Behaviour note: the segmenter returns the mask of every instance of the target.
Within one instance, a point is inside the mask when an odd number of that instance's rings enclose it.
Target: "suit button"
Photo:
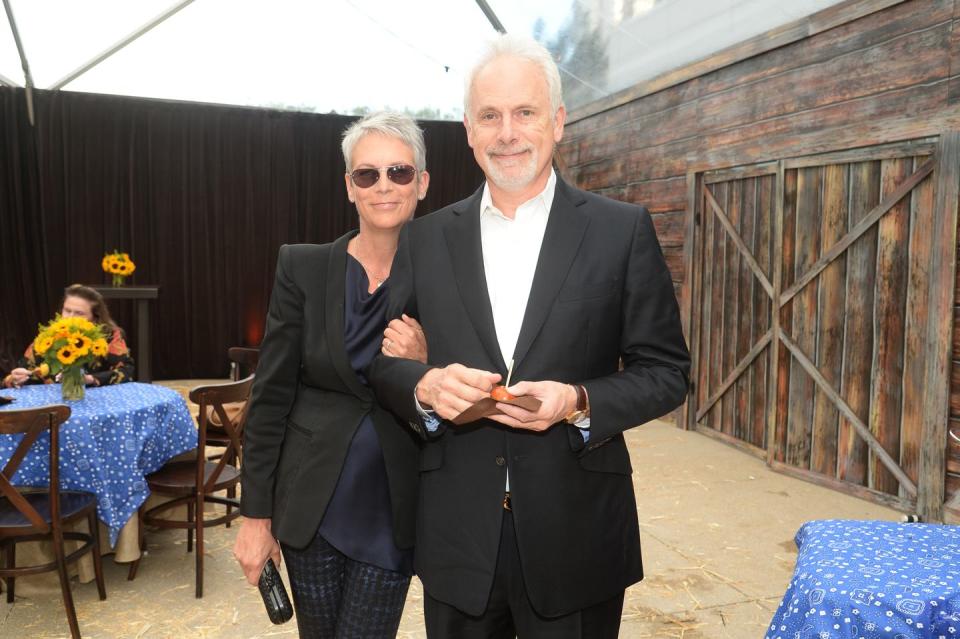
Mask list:
[[[495,462],[497,466],[503,466],[505,465],[505,461],[504,457],[500,456],[495,457]]]

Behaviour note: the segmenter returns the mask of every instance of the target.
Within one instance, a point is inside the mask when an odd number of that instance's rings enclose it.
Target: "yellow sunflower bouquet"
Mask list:
[[[125,277],[132,275],[136,268],[135,264],[127,253],[121,253],[115,249],[112,253],[105,254],[102,260],[102,267],[103,271],[112,275],[112,286],[121,286]]]
[[[33,343],[33,348],[36,358],[43,361],[38,367],[48,375],[61,374],[62,394],[64,400],[75,400],[82,399],[84,395],[84,368],[107,354],[108,344],[103,328],[82,317],[74,317],[64,318],[58,315],[49,324],[39,326],[39,332]]]

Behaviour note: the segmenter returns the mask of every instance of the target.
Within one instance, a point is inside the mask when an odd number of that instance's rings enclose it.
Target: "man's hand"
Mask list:
[[[520,382],[508,388],[508,392],[518,397],[526,395],[534,397],[541,401],[541,407],[536,411],[529,411],[517,406],[498,402],[497,407],[504,415],[495,415],[489,418],[512,428],[539,431],[544,431],[561,420],[576,408],[577,394],[573,386],[551,381],[540,381],[538,382]]]
[[[442,419],[450,419],[458,415],[479,400],[489,396],[490,391],[501,378],[499,374],[481,370],[468,368],[459,364],[452,364],[444,368],[430,369],[416,385],[416,396],[422,407],[433,409]]]
[[[391,320],[384,332],[384,338],[382,342],[382,353],[387,356],[411,359],[426,363],[427,359],[427,347],[424,332],[417,320],[403,313],[400,319]]]
[[[281,563],[281,554],[279,545],[271,533],[271,520],[267,518],[245,518],[236,539],[233,552],[244,573],[247,580],[251,585],[257,585],[263,568],[268,558],[272,558],[278,569]]]

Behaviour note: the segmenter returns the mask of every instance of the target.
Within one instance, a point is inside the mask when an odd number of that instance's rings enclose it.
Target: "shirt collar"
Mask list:
[[[549,177],[543,190],[532,198],[526,201],[516,208],[518,212],[522,209],[527,209],[530,205],[538,202],[542,202],[543,208],[548,214],[551,208],[555,193],[557,178],[554,170],[551,166]],[[505,217],[499,209],[493,204],[488,181],[484,183],[480,206],[481,217],[486,216]]]

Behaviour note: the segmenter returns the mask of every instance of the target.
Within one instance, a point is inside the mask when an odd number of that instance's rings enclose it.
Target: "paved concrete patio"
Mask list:
[[[641,528],[646,579],[628,590],[623,615],[621,638],[761,638],[789,580],[796,555],[792,537],[802,523],[811,519],[832,518],[899,520],[897,512],[769,471],[760,461],[709,438],[656,421],[628,433]],[[240,638],[297,636],[294,622],[278,627],[269,623],[256,590],[246,585],[232,559],[231,547],[238,527],[210,529],[206,547],[205,598],[193,598],[194,559],[185,552],[185,536],[179,531],[148,531],[149,551],[134,582],[126,582],[126,566],[105,560],[108,600],[99,602],[94,583],[73,585],[81,632],[89,638]],[[0,636],[6,639],[67,637],[68,632],[55,580],[46,591],[0,605]],[[423,637],[422,591],[415,579],[408,597],[399,637]]]

